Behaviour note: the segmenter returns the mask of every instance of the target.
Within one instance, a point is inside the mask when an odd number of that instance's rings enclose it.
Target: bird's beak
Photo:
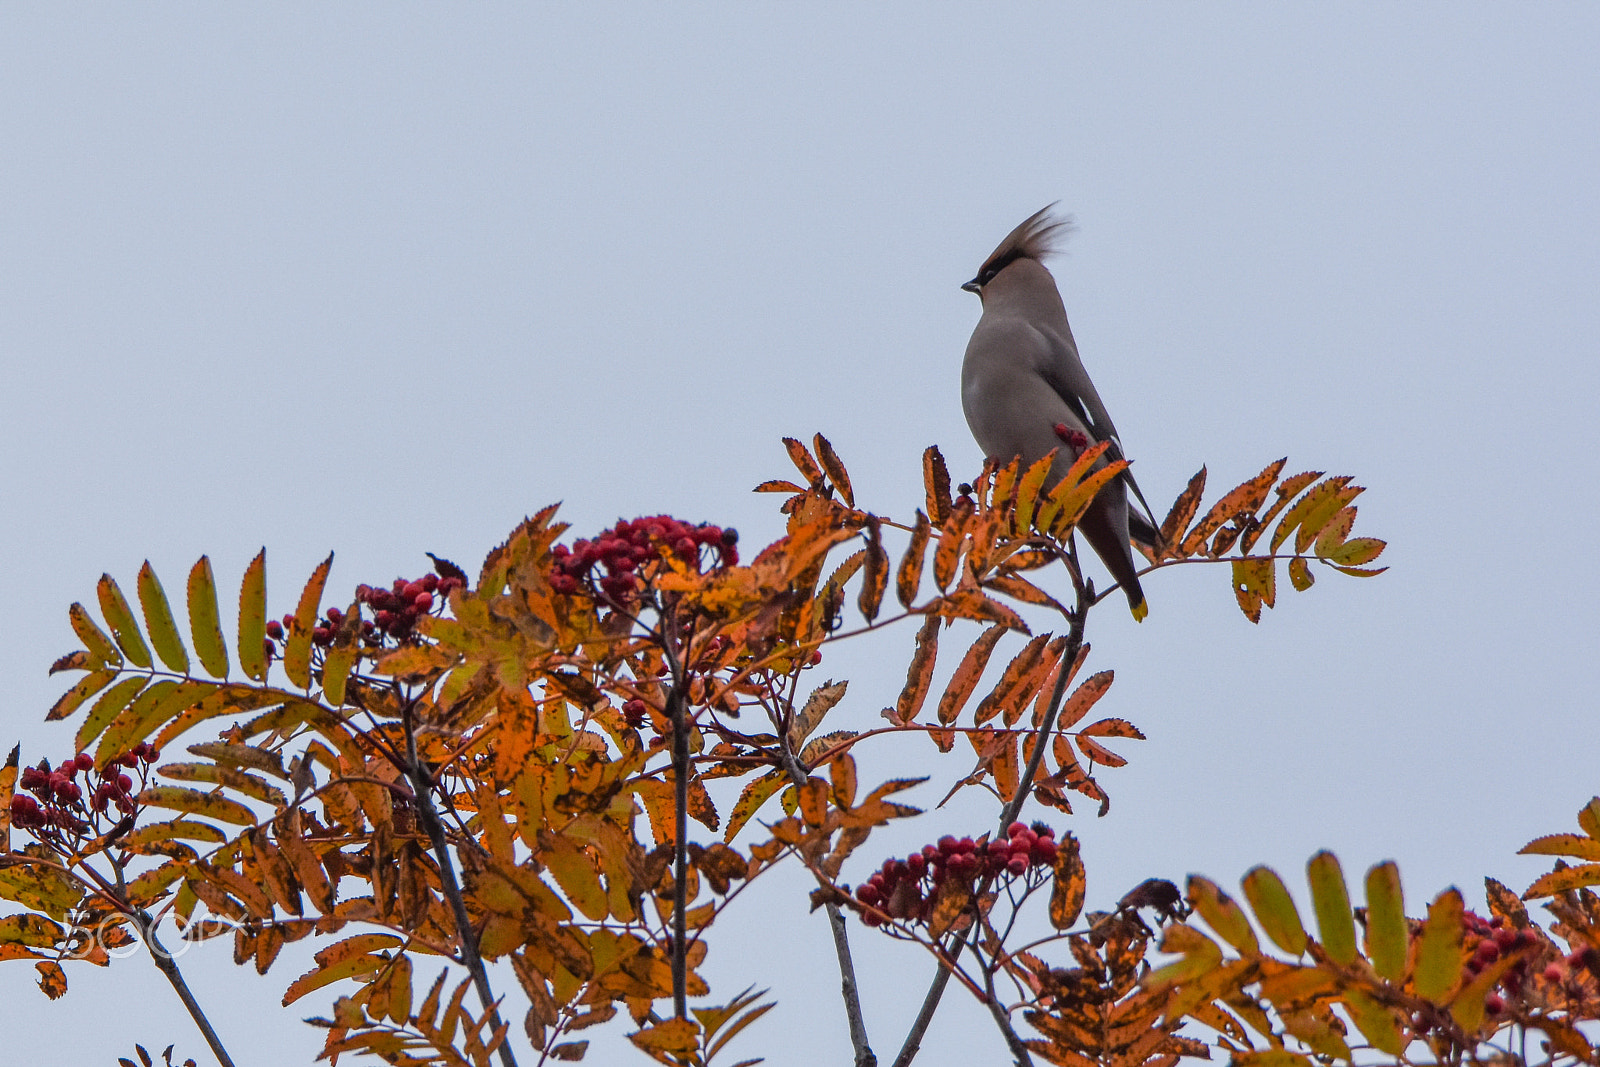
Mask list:
[[[960,286],[961,290],[976,294],[981,295],[981,286],[978,280],[975,278]]]

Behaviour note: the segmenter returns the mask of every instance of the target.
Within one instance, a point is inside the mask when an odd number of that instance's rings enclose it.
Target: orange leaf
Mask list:
[[[784,480],[768,480],[759,484],[753,491],[757,493],[765,493],[784,492],[796,494],[803,493],[805,488]]]
[[[1295,496],[1321,476],[1323,472],[1308,471],[1287,478],[1276,489],[1277,498],[1267,511],[1258,516],[1256,523],[1245,530],[1240,539],[1240,551],[1247,554],[1255,542],[1282,510]]]
[[[1163,555],[1178,557],[1179,539],[1196,512],[1204,490],[1207,476],[1206,468],[1202,467],[1190,480],[1187,486],[1174,503],[1160,529]]]
[[[899,566],[897,574],[897,595],[901,604],[909,609],[916,598],[925,561],[925,555],[932,528],[926,515],[919,509],[916,514],[916,521],[912,531],[910,543]]]
[[[935,525],[942,525],[950,515],[952,507],[950,476],[944,459],[936,446],[930,446],[923,454],[923,466],[927,511],[928,516]]]
[[[1023,602],[1051,608],[1058,611],[1065,611],[1058,601],[1030,582],[1014,574],[1003,574],[985,579],[982,584],[986,588],[992,589]]]
[[[1132,724],[1124,719],[1116,718],[1109,718],[1100,720],[1085,727],[1078,731],[1080,736],[1093,736],[1120,737],[1141,740],[1145,740],[1145,735]]]
[[[1087,737],[1080,735],[1075,740],[1080,750],[1091,763],[1113,768],[1126,766],[1127,760]]]
[[[1057,930],[1067,930],[1076,922],[1082,910],[1086,893],[1086,871],[1080,856],[1079,845],[1074,835],[1067,831],[1058,843],[1056,858],[1053,867],[1053,878],[1049,912],[1050,924]]]
[[[925,610],[944,618],[963,618],[978,621],[995,622],[1023,633],[1031,632],[1019,615],[1010,609],[986,596],[976,589],[959,589],[930,603]]]
[[[937,616],[928,616],[917,634],[915,651],[908,667],[906,683],[896,703],[893,720],[898,725],[903,725],[914,720],[920,712],[930,687],[936,660],[938,632],[942,622]]]
[[[858,606],[864,618],[870,622],[877,616],[885,589],[888,572],[888,558],[880,540],[879,523],[876,517],[868,517],[866,529],[866,555],[863,571],[863,583],[858,599]]]
[[[1035,674],[1043,659],[1045,647],[1050,635],[1042,634],[1031,639],[1019,652],[1007,666],[993,689],[980,703],[974,714],[974,724],[982,725],[1004,710],[1006,725],[1011,726],[1020,716],[1021,708],[1032,695],[1032,690],[1024,690],[1023,682]]]
[[[783,442],[790,458],[810,486],[814,488],[823,482],[823,472],[800,441],[794,438],[784,437]]]
[[[1057,730],[1067,730],[1079,722],[1110,687],[1114,679],[1114,671],[1106,670],[1092,675],[1081,684],[1064,703],[1057,722]]]
[[[969,647],[956,671],[948,682],[937,712],[940,723],[946,726],[955,721],[974,690],[999,640],[1007,631],[1007,626],[995,625],[988,629]]]
[[[1231,490],[1218,501],[1201,521],[1183,540],[1179,550],[1185,555],[1191,555],[1202,549],[1207,538],[1225,522],[1246,515],[1252,515],[1263,502],[1287,461],[1286,457],[1270,465],[1253,478]]]
[[[814,445],[818,459],[847,506],[854,507],[853,490],[845,467],[830,443],[820,432],[814,436]]]

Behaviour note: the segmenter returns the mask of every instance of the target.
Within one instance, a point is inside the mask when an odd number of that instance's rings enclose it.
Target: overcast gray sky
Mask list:
[[[1544,866],[1512,854],[1533,835],[1562,830],[1596,791],[1597,414],[1600,410],[1600,10],[1592,5],[419,5],[36,5],[0,14],[0,551],[12,575],[0,635],[7,731],[30,761],[68,749],[72,730],[40,722],[62,687],[44,668],[75,645],[65,613],[106,570],[128,583],[146,557],[173,589],[202,552],[229,585],[264,544],[274,609],[283,611],[314,564],[335,549],[334,589],[421,572],[429,549],[473,567],[522,515],[557,499],[578,533],[655,511],[738,526],[753,546],[782,532],[773,501],[748,489],[789,470],[778,437],[827,433],[869,507],[904,517],[920,502],[919,452],[935,442],[969,475],[980,459],[960,416],[957,367],[979,303],[957,289],[1007,229],[1051,200],[1077,216],[1079,231],[1054,267],[1083,353],[1158,510],[1203,463],[1222,490],[1280,456],[1366,484],[1357,531],[1389,539],[1389,574],[1363,582],[1329,573],[1252,626],[1235,609],[1225,568],[1179,568],[1146,582],[1152,615],[1138,626],[1113,602],[1091,619],[1092,667],[1118,671],[1103,708],[1144,729],[1127,768],[1104,773],[1112,814],[1054,820],[1084,838],[1093,908],[1147,877],[1203,872],[1226,884],[1265,861],[1297,885],[1310,853],[1331,846],[1352,878],[1385,857],[1399,860],[1413,911],[1451,882],[1477,901],[1485,872],[1522,889]],[[782,1003],[734,1048],[780,1065],[844,1061],[847,1044],[822,917],[805,914],[805,879],[782,874],[743,897],[710,961],[716,994],[771,984]],[[109,1063],[137,1041],[205,1059],[202,1043],[152,969],[136,958],[105,971],[71,967],[68,998],[47,1003],[26,962],[0,964],[8,1061]],[[258,979],[218,943],[186,957],[241,1064],[308,1062],[321,1036],[294,1020],[326,1011],[327,997],[276,1006],[301,957]],[[869,1026],[881,1054],[896,1048],[930,970],[913,948],[861,938]],[[866,724],[899,691],[911,629],[829,655],[826,670],[853,678],[839,725]],[[924,1059],[996,1063],[1003,1051],[988,1022],[954,991]],[[977,798],[874,838],[861,864],[993,818]],[[866,757],[868,775],[932,774],[927,805],[968,767],[911,744]]]

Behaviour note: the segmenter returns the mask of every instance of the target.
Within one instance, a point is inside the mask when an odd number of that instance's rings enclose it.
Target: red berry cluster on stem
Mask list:
[[[888,919],[926,921],[930,916],[939,890],[950,878],[970,887],[982,875],[998,880],[1026,876],[1031,869],[1053,867],[1059,850],[1052,828],[1039,822],[1029,826],[1014,821],[1003,840],[944,837],[903,859],[891,859],[854,891],[855,898],[869,909],[862,912],[862,921],[869,926],[880,926]]]
[[[466,581],[459,577],[428,574],[412,581],[398,577],[389,588],[361,585],[357,587],[357,600],[373,609],[374,619],[363,622],[363,636],[368,643],[377,644],[385,636],[401,641],[410,636],[417,620],[445,602],[452,591],[466,588]],[[317,641],[317,630],[312,639]]]
[[[624,605],[635,600],[640,584],[636,571],[656,558],[675,557],[701,570],[706,561],[702,549],[716,554],[718,567],[735,566],[738,561],[736,531],[709,524],[694,525],[663,515],[621,520],[592,540],[579,540],[570,548],[559,544],[552,548],[553,563],[549,578],[551,589],[560,594],[573,595],[593,580],[591,588],[615,604]],[[597,565],[605,572],[596,581],[591,574]]]
[[[46,759],[37,766],[22,768],[18,783],[22,791],[12,797],[9,807],[12,823],[21,829],[40,830],[54,828],[82,834],[90,828],[84,816],[103,814],[112,806],[125,816],[135,811],[135,783],[127,771],[140,768],[141,785],[149,765],[160,758],[160,750],[142,741],[130,751],[110,760],[105,767],[96,771],[93,758],[85,752],[70,756],[53,769]],[[81,773],[87,785],[90,778],[99,778],[86,800],[84,789],[76,780]]]

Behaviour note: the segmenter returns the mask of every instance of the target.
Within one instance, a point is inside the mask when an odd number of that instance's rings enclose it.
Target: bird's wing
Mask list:
[[[1064,337],[1043,333],[1049,340],[1053,358],[1044,367],[1044,378],[1081,420],[1095,440],[1109,442],[1108,458],[1114,460],[1127,458],[1115,427],[1104,404],[1082,364],[1069,329]],[[1130,470],[1125,470],[1120,476],[1144,510],[1149,537],[1139,537],[1140,542],[1157,545],[1159,524]],[[1130,522],[1135,527],[1143,525],[1130,512]]]

